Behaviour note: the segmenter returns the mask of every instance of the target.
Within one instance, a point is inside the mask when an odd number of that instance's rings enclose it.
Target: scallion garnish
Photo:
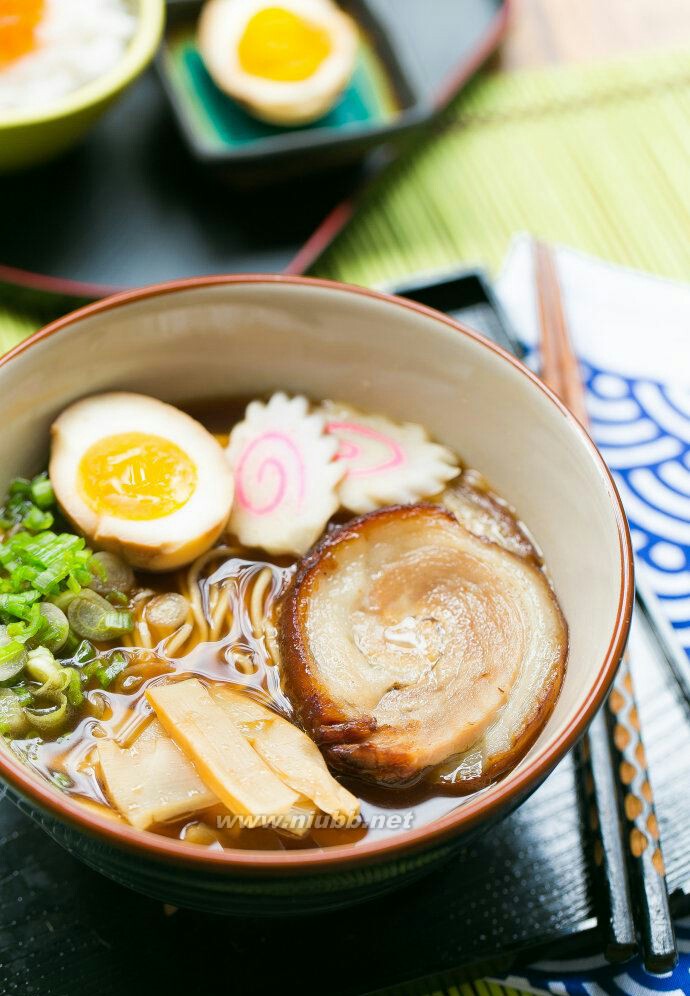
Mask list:
[[[116,651],[111,653],[104,658],[98,658],[87,664],[84,670],[88,678],[95,678],[103,689],[107,689],[121,672],[125,670],[128,665],[127,659],[125,655],[122,651]]]
[[[46,473],[35,476],[31,482],[30,490],[32,501],[39,509],[44,510],[49,508],[55,504],[55,497],[52,485]]]
[[[59,532],[53,529],[58,514],[53,489],[46,473],[32,479],[18,478],[11,482],[4,504],[0,508],[0,734],[17,737],[37,732],[52,735],[61,731],[73,713],[84,701],[84,689],[91,680],[106,689],[128,665],[128,657],[121,652],[99,653],[90,641],[107,641],[128,632],[133,626],[126,593],[135,585],[132,569],[112,553],[93,554],[82,538],[70,532]],[[64,663],[53,656],[58,651],[69,660]]]
[[[67,611],[70,627],[80,636],[91,641],[102,642],[112,640],[131,630],[133,625],[131,613],[127,610],[114,607],[103,597],[91,589],[83,589],[70,603]]]

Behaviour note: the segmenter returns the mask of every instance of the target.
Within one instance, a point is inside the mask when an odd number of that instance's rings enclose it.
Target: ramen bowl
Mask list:
[[[136,26],[123,55],[114,66],[92,81],[57,99],[46,107],[28,108],[0,112],[0,171],[7,171],[25,167],[47,160],[74,145],[110,106],[141,74],[153,58],[162,34],[165,16],[165,0],[130,0],[129,4],[136,19]]]
[[[324,910],[370,898],[411,881],[447,859],[473,835],[485,833],[529,796],[580,738],[605,698],[621,657],[630,623],[633,582],[629,535],[618,494],[601,457],[582,427],[524,365],[467,328],[421,305],[359,288],[305,278],[274,276],[217,276],[180,281],[125,293],[81,309],[36,333],[0,360],[0,419],[11,429],[0,437],[0,484],[45,467],[50,423],[64,407],[84,394],[115,389],[149,393],[164,400],[195,403],[282,390],[318,398],[335,397],[395,419],[419,422],[481,472],[519,511],[542,550],[569,628],[570,651],[563,687],[552,714],[530,751],[501,781],[458,801],[449,812],[348,843],[322,849],[278,851],[214,849],[134,829],[85,807],[33,773],[7,750],[0,751],[0,774],[12,799],[73,855],[122,884],[175,905],[222,913],[268,915]]]

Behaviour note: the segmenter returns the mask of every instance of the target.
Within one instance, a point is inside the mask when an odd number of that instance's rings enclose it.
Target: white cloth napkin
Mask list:
[[[690,286],[620,267],[560,246],[555,252],[568,326],[583,369],[592,434],[613,473],[628,515],[636,554],[645,566],[647,579],[660,599],[682,645],[690,653]],[[527,236],[519,236],[513,242],[496,286],[500,299],[525,345],[533,351],[539,339],[531,246]]]

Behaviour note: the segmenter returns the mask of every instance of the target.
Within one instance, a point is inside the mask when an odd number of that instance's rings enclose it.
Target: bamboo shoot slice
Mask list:
[[[288,721],[246,694],[225,686],[216,686],[210,691],[214,700],[240,729],[260,756],[289,787],[310,799],[322,810],[336,819],[348,820],[357,817],[360,807],[359,800],[336,781],[329,771],[319,749],[305,733]]]
[[[180,749],[165,733],[159,722],[153,720],[130,748],[122,748],[110,739],[98,744],[98,755],[106,793],[116,808],[127,821],[138,829],[145,829],[155,823],[173,819],[205,809],[217,803],[217,799],[200,778],[192,764]]]
[[[289,812],[299,802],[299,794],[284,784],[251,746],[227,714],[212,698],[204,686],[195,677],[183,681],[151,687],[147,692],[147,697],[164,728],[193,763],[204,782],[233,813],[256,818],[278,817]]]

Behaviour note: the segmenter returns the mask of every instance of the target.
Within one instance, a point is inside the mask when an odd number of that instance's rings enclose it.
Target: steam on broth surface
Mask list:
[[[448,449],[430,440],[421,426],[398,423],[330,402],[320,405],[278,394],[268,400],[208,406],[193,419],[170,406],[131,394],[87,398],[62,414],[54,426],[50,475],[13,483],[2,516],[0,600],[0,727],[15,754],[61,790],[118,821],[209,847],[282,848],[324,847],[402,830],[437,817],[512,769],[533,743],[558,697],[567,655],[567,629],[534,543],[510,507]],[[185,474],[178,471],[172,447],[177,447]]]

